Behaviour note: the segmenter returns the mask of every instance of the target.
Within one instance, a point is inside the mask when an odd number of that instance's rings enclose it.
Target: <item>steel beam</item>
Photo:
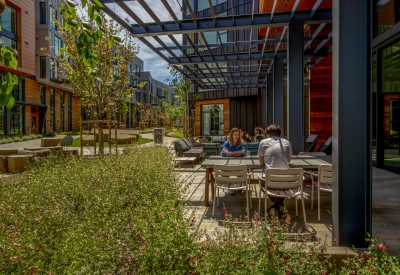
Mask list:
[[[273,99],[274,97],[274,119],[273,123],[279,125],[282,131],[281,136],[282,138],[285,134],[284,113],[284,71],[283,62],[284,60],[280,58],[276,58],[274,61],[274,72],[273,76],[274,94]]]
[[[304,27],[302,22],[297,22],[295,23],[290,23],[288,27],[288,50],[287,67],[288,71],[287,78],[287,125],[288,123],[287,131],[288,129],[287,136],[291,143],[292,147],[292,153],[296,155],[304,151],[304,97],[303,93],[304,85],[304,59],[303,54],[304,52],[303,47],[304,43],[303,38],[303,29]]]
[[[268,75],[266,85],[267,83],[267,123],[261,127],[265,128],[264,129],[268,126],[274,123],[274,85],[273,80],[274,82],[273,75]]]
[[[249,15],[240,15],[211,18],[198,18],[195,23],[193,20],[180,20],[178,25],[175,21],[161,22],[161,26],[155,22],[149,23],[132,24],[129,30],[135,37],[157,36],[161,35],[190,34],[200,32],[225,31],[230,30],[239,30],[243,29],[256,28],[276,27],[286,25],[291,22],[295,22],[302,21],[306,24],[311,24],[330,23],[332,18],[331,9],[319,9],[313,14],[312,18],[309,11],[296,11],[292,17],[291,12],[283,12],[275,13],[272,21],[269,13]],[[119,16],[110,9],[103,10],[111,17],[114,19]],[[118,1],[117,4],[125,7],[124,1]],[[129,12],[125,11],[129,14],[133,14],[133,12]]]
[[[333,171],[332,175],[333,183],[332,201],[333,237],[337,237],[337,244],[341,246],[367,248],[367,233],[372,234],[371,229],[371,116],[371,68],[372,60],[371,56],[372,44],[372,0],[337,0],[332,2],[333,8],[333,35],[332,76],[333,80],[332,101],[332,126],[333,138],[332,161]]]

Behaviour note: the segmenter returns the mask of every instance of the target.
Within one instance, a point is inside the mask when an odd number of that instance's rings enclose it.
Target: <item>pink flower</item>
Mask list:
[[[387,251],[387,248],[382,244],[378,244],[378,249],[385,252]]]
[[[285,273],[286,275],[290,275],[290,270],[286,270],[285,268]]]

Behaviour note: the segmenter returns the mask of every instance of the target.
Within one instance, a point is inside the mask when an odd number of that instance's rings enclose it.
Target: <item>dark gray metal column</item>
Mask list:
[[[332,74],[333,80],[332,103],[332,119],[333,145],[332,149],[333,179],[332,207],[333,225],[333,236],[337,237],[338,245],[345,246],[366,247],[367,232],[371,233],[371,86],[371,36],[372,6],[370,0],[337,0],[333,3],[333,49]]]
[[[274,119],[273,123],[274,123],[280,126],[282,131],[281,136],[282,138],[285,134],[284,131],[285,127],[284,122],[284,76],[283,59],[274,59],[273,83],[274,87],[274,96],[273,94],[274,100]]]
[[[261,91],[261,127],[264,128],[267,122],[267,114],[268,110],[267,103],[267,89],[268,88],[264,87],[260,89]]]
[[[4,107],[4,134],[6,135],[10,135],[11,133],[11,120],[10,109]]]
[[[288,65],[287,67],[288,71],[287,78],[287,102],[288,106],[287,110],[288,126],[288,131],[287,136],[292,146],[292,153],[295,154],[304,151],[304,72],[304,52],[303,31],[304,27],[302,22],[290,23],[288,27],[288,57],[287,61]]]
[[[274,90],[273,79],[273,75],[268,75],[267,78],[267,120],[266,125],[263,125],[264,130],[268,125],[270,125],[274,123]]]

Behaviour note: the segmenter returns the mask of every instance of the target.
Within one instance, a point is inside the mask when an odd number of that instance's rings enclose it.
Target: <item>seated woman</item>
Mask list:
[[[246,142],[250,142],[251,140],[250,136],[248,135],[245,129],[240,129],[240,135],[241,139],[245,141]]]
[[[188,133],[189,139],[193,146],[194,147],[201,147],[203,143],[208,143],[208,140],[204,137],[200,140],[196,137],[193,131],[192,131]]]
[[[254,130],[254,140],[255,142],[259,142],[267,137],[264,134],[264,130],[260,127],[256,127]]]
[[[234,128],[230,131],[227,142],[226,140],[222,146],[221,155],[224,157],[244,157],[246,153],[246,142],[240,138],[240,131],[238,128]]]

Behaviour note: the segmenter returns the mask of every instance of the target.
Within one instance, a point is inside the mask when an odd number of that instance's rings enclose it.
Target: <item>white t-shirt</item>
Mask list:
[[[272,168],[290,168],[289,164],[292,154],[292,149],[291,144],[288,140],[284,139],[283,139],[276,136],[268,138],[261,141],[259,147],[258,152],[258,156],[264,156],[265,169]]]

